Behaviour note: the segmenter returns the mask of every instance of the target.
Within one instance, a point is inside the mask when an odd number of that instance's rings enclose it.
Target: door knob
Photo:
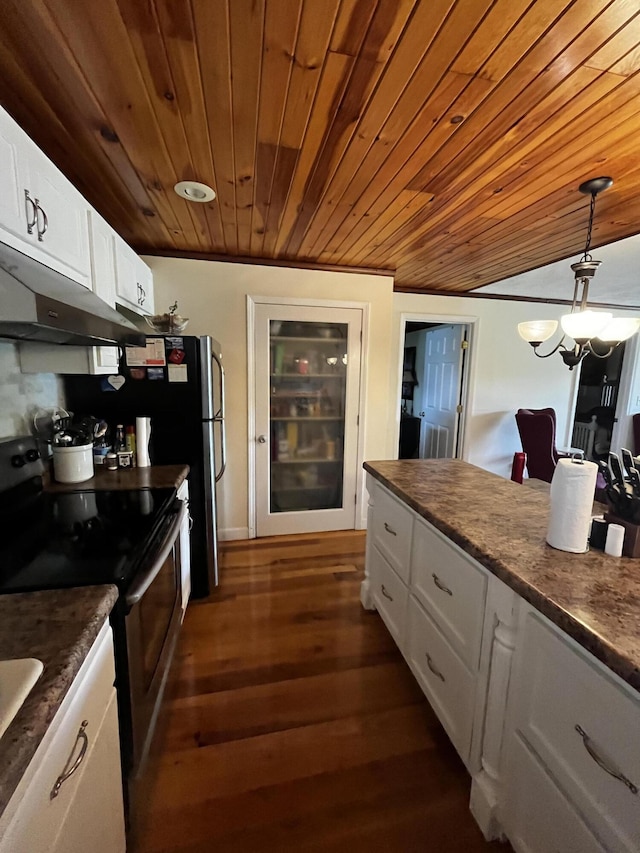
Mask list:
[[[264,444],[267,440],[265,435],[259,435],[257,438],[258,443]]]
[[[419,414],[420,417],[425,417],[425,412],[423,411],[422,410]]]

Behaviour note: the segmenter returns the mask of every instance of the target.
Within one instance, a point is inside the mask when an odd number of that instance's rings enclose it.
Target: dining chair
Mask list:
[[[526,455],[526,466],[529,477],[551,482],[558,460],[563,455],[558,452],[555,445],[556,423],[556,414],[552,408],[536,409],[519,409],[515,416],[523,450]]]

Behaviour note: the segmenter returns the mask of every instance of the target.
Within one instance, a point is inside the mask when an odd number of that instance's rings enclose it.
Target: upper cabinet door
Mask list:
[[[28,176],[25,155],[28,145],[32,144],[28,138],[4,110],[0,108],[0,162],[3,166],[0,170],[0,238],[19,249],[32,240],[29,230],[35,235],[36,212],[35,203],[24,194],[28,191]]]
[[[82,196],[16,124],[6,112],[0,109],[0,154],[3,167],[0,171],[0,241],[4,242],[86,287],[91,287],[91,278],[87,213],[89,206]]]
[[[152,314],[154,309],[153,286],[153,279],[151,270],[121,238],[115,237],[116,281],[117,301],[139,314]]]
[[[36,204],[36,239],[38,248],[49,256],[55,266],[74,280],[90,288],[91,280],[88,223],[87,213],[90,207],[81,195],[66,178],[34,145],[30,152],[29,172],[30,188]]]
[[[89,219],[91,250],[91,261],[93,288],[94,293],[111,307],[115,309],[116,299],[116,289],[114,231],[96,211],[92,210],[88,213]]]

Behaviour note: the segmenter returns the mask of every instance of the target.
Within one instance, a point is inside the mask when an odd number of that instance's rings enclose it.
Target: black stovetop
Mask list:
[[[50,493],[42,491],[39,477],[11,492],[12,500],[5,492],[0,503],[3,533],[0,537],[0,593],[14,592],[109,583],[115,583],[122,591],[126,590],[141,563],[149,554],[171,520],[168,510],[175,496],[175,489],[154,489],[130,491],[82,491],[66,493]]]

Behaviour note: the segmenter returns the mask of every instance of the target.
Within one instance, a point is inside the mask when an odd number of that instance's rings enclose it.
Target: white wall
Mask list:
[[[156,310],[160,313],[177,299],[180,315],[191,318],[187,332],[193,335],[211,335],[219,341],[223,350],[227,379],[227,436],[228,458],[227,471],[219,485],[219,523],[222,537],[246,537],[248,529],[247,469],[249,438],[247,431],[247,375],[246,296],[274,296],[343,301],[357,301],[370,303],[369,351],[367,357],[367,410],[364,414],[365,459],[394,458],[392,409],[389,405],[389,360],[391,348],[393,284],[391,277],[252,265],[165,258],[145,257],[153,271]]]
[[[514,417],[517,408],[554,406],[558,417],[557,446],[569,446],[577,371],[569,371],[558,354],[540,360],[517,334],[517,323],[529,319],[556,319],[567,310],[564,306],[490,299],[392,293],[392,279],[387,277],[252,265],[147,257],[154,274],[157,311],[161,311],[178,298],[180,314],[191,318],[188,332],[195,335],[210,334],[222,343],[228,378],[228,471],[221,482],[220,525],[223,534],[234,538],[247,533],[247,465],[249,441],[247,425],[246,296],[276,296],[370,302],[370,341],[367,359],[368,381],[365,421],[365,459],[396,458],[399,420],[399,371],[401,364],[401,314],[426,315],[432,322],[450,322],[453,316],[466,323],[474,319],[470,368],[470,388],[463,456],[469,462],[509,478],[513,453],[521,448]],[[628,380],[640,400],[640,371],[634,371]]]

